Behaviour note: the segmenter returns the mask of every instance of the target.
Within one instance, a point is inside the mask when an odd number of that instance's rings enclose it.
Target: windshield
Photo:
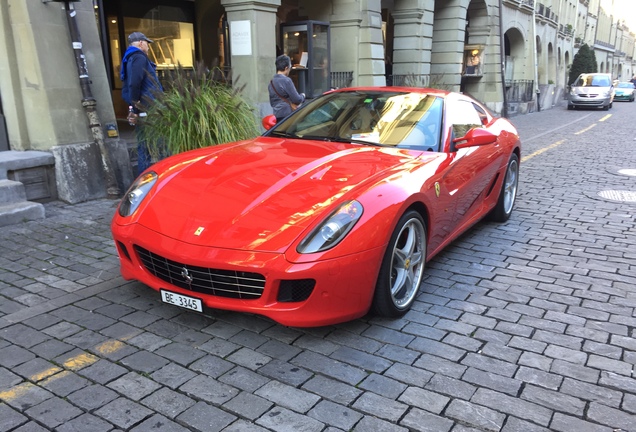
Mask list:
[[[358,91],[326,93],[295,112],[287,119],[270,131],[267,135],[291,137],[305,139],[352,142],[369,145],[377,145],[438,151],[441,127],[443,100],[437,96],[414,92]]]
[[[578,87],[611,87],[611,82],[610,77],[606,75],[590,74],[581,74],[577,79],[573,86]]]
[[[624,88],[635,89],[634,84],[627,82],[622,82],[618,84],[619,89],[620,88]]]

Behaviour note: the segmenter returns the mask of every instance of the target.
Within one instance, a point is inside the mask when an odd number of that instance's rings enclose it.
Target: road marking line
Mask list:
[[[59,379],[69,375],[72,371],[76,371],[93,364],[101,359],[91,354],[85,353],[69,358],[62,364],[67,370],[64,370],[56,366],[53,366],[29,377],[29,381],[38,382],[45,380],[40,384],[45,385]],[[0,391],[0,400],[5,402],[13,400],[23,396],[30,390],[37,386],[28,382],[23,382],[12,388],[5,391]],[[95,346],[96,351],[103,355],[113,354],[127,345],[118,340],[109,340]]]
[[[63,364],[65,368],[72,370],[79,370],[96,362],[101,359],[100,358],[91,354],[82,354],[77,356],[76,356],[69,359]]]
[[[39,373],[33,375],[28,378],[33,382],[37,382],[56,374],[61,371],[62,371],[62,369],[58,367],[51,367]]]
[[[38,384],[45,387],[51,383],[52,383],[57,380],[71,375],[71,372],[66,370],[62,370],[62,371],[56,374],[49,377],[45,380]]]
[[[0,400],[7,402],[14,400],[23,396],[30,390],[37,387],[31,383],[26,382],[18,385],[6,391],[0,392]]]
[[[530,159],[558,146],[565,142],[567,140],[562,140],[540,149],[529,155],[522,157],[521,162],[525,162]]]
[[[546,135],[552,134],[558,130],[572,125],[580,121],[582,121],[586,119],[592,115],[592,113],[590,113],[580,117],[573,121],[562,125],[534,136],[527,138],[523,138],[522,142],[525,143],[539,138]],[[513,123],[514,125],[514,120]]]
[[[611,114],[607,114],[607,115],[600,119],[599,121],[602,122],[608,119],[613,115]]]
[[[574,133],[575,135],[579,135],[586,132],[590,130],[597,125],[595,123],[584,129],[580,131]]]
[[[118,340],[110,340],[102,343],[96,346],[95,349],[98,352],[103,355],[113,354],[121,349],[126,346],[124,343]]]

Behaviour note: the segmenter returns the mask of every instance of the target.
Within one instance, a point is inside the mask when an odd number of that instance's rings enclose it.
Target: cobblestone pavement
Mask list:
[[[524,141],[520,191],[514,215],[507,224],[479,223],[431,262],[415,307],[404,318],[394,321],[367,317],[345,324],[306,330],[283,327],[258,316],[220,311],[206,316],[162,304],[158,294],[138,283],[123,281],[108,228],[116,203],[105,199],[71,206],[57,201],[46,205],[47,219],[2,228],[0,235],[0,432],[7,431],[276,431],[506,431],[636,431],[636,381],[632,375],[636,357],[636,222],[636,203],[618,201],[636,193],[636,177],[618,173],[620,169],[636,169],[635,104],[615,103],[611,111],[568,111],[563,107],[513,118]],[[611,190],[614,201],[601,198],[598,192]]]

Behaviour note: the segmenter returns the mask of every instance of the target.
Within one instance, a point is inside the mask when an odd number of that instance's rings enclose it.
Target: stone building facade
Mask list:
[[[48,181],[50,194],[41,198],[27,185],[27,200],[61,199],[71,203],[105,197],[114,176],[120,193],[127,188],[135,175],[128,157],[127,142],[121,138],[126,108],[122,101],[118,69],[128,33],[141,30],[154,40],[152,56],[164,73],[177,63],[190,67],[198,60],[226,72],[262,115],[269,114],[267,85],[274,71],[274,60],[278,53],[297,54],[299,63],[309,54],[308,72],[298,70],[298,83],[317,85],[319,79],[305,80],[319,68],[327,79],[317,91],[328,87],[402,85],[431,86],[470,93],[499,115],[512,116],[559,105],[567,89],[568,69],[580,44],[587,43],[595,50],[600,68],[626,80],[634,73],[634,34],[616,18],[612,0],[383,0],[137,0],[82,0],[71,2],[72,12],[65,9],[64,2],[53,0],[7,0],[0,3],[0,57],[9,61],[0,63],[0,179],[20,183],[20,171],[40,168],[39,188]],[[71,39],[69,14],[73,15],[81,37],[81,59],[87,72],[103,142],[95,136],[95,122],[86,115],[86,94],[77,60],[77,42]],[[313,45],[297,31],[299,27],[315,38]],[[40,162],[28,161],[31,154]]]

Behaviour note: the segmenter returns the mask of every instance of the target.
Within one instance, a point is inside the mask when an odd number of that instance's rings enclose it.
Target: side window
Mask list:
[[[453,134],[453,138],[457,138],[465,136],[468,131],[473,128],[483,126],[482,117],[472,102],[460,100],[458,101],[452,101],[447,113],[448,117],[448,122],[452,129]],[[480,113],[485,116],[485,113]]]
[[[480,118],[481,124],[485,126],[488,122],[488,116],[487,114],[480,106],[473,104],[473,106],[477,112]]]

